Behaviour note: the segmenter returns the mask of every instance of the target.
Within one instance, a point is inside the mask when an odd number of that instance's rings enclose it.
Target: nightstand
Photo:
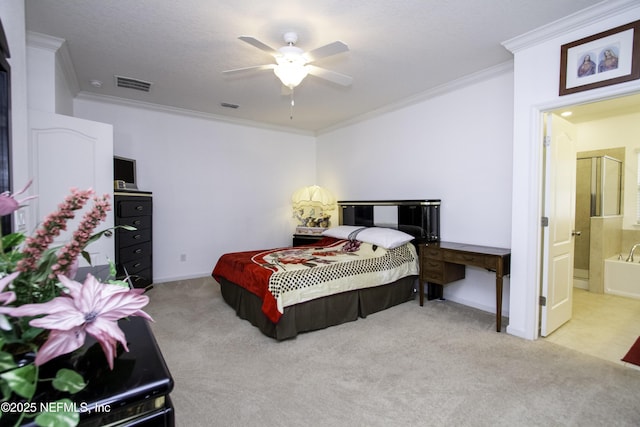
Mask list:
[[[295,246],[300,246],[312,244],[317,242],[324,238],[324,236],[320,235],[312,235],[298,234],[294,234],[293,237],[293,242],[292,246],[297,247]]]

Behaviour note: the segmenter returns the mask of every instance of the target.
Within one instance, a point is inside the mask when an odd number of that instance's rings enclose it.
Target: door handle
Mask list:
[[[572,236],[581,236],[581,231],[574,231],[576,230],[572,231]]]

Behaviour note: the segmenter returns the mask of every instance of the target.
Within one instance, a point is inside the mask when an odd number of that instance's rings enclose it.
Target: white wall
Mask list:
[[[541,112],[569,105],[586,102],[640,90],[640,80],[560,97],[558,93],[560,64],[560,47],[565,44],[640,19],[640,6],[637,1],[624,0],[601,3],[552,26],[540,30],[509,41],[505,44],[514,54],[514,104],[513,167],[511,297],[508,333],[530,339],[538,337],[539,309],[537,302],[540,284],[540,264],[541,168],[542,137],[541,126]]]
[[[228,252],[290,245],[295,223],[292,219],[290,196],[296,189],[315,182],[315,139],[310,136],[232,124],[172,112],[85,99],[76,99],[74,106],[76,116],[114,125],[114,154],[136,159],[139,189],[154,192],[153,243],[154,282],[209,275],[221,254]],[[186,255],[186,261],[180,261],[182,254]]]
[[[27,31],[27,61],[29,96],[28,101],[29,108],[49,112],[70,116],[73,116],[73,100],[76,94],[75,90],[69,87],[66,73],[72,72],[72,79],[75,79],[75,72],[65,69],[64,65],[68,56],[68,52],[65,40],[42,34]]]
[[[318,183],[333,191],[339,200],[388,199],[441,199],[441,240],[500,247],[509,247],[511,236],[512,125],[513,75],[509,67],[502,67],[500,72],[483,80],[393,112],[323,134],[318,137],[317,161]],[[466,279],[444,287],[445,298],[489,311],[495,311],[495,275],[481,269],[467,268]],[[509,287],[507,278],[505,285],[503,312],[508,314]]]

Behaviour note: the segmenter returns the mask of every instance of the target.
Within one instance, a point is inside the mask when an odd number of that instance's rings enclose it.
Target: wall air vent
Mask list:
[[[115,78],[117,88],[118,87],[133,89],[145,92],[149,92],[152,84],[153,83],[145,81],[116,75]]]

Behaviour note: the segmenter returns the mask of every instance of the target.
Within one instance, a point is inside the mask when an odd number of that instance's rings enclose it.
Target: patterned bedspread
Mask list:
[[[260,297],[263,301],[262,310],[273,323],[277,322],[287,306],[342,292],[387,284],[406,276],[418,274],[418,259],[414,245],[408,244],[389,250],[366,243],[326,238],[316,245],[258,251],[232,253],[223,255],[215,266],[212,275],[218,280],[222,277],[243,287]]]

